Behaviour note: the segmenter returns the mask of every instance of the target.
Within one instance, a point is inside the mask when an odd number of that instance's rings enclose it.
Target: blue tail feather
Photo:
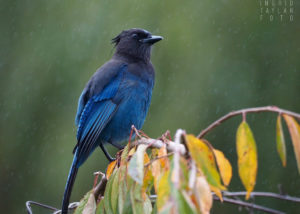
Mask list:
[[[66,185],[63,199],[62,212],[60,213],[65,214],[69,213],[68,212],[68,209],[70,197],[74,183],[78,170],[77,163],[77,159],[76,152],[74,156],[74,157],[69,173]]]

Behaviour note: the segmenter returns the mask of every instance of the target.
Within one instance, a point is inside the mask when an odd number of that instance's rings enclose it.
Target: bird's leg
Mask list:
[[[102,150],[104,153],[106,157],[109,161],[110,162],[111,162],[115,160],[117,159],[113,158],[112,158],[104,146],[103,143],[99,143],[101,144],[99,145]]]

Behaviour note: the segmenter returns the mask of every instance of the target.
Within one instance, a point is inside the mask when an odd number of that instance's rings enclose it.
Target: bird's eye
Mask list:
[[[137,39],[140,37],[136,34],[132,34],[132,38]]]

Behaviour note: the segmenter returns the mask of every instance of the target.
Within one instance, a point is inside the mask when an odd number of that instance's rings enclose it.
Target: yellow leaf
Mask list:
[[[223,190],[227,189],[221,184],[221,181],[219,173],[217,169],[213,152],[207,145],[206,143],[192,135],[186,135],[187,146],[191,156],[195,162],[197,167],[201,170],[206,177],[207,180],[209,184],[213,186],[222,190]]]
[[[248,200],[250,196],[250,194],[253,190],[256,182],[257,168],[257,157],[256,144],[252,133],[250,128],[247,123],[243,121],[238,128],[237,132],[236,141],[238,160],[238,167],[239,175],[244,186],[247,191],[246,199]]]
[[[154,184],[155,192],[159,191],[158,190],[158,187],[159,181],[161,177],[162,171],[161,166],[159,161],[153,161],[151,165],[151,171],[154,178]]]
[[[132,156],[135,152],[136,151],[135,147],[133,148],[129,151],[128,156]]]
[[[142,188],[144,193],[149,186],[150,186],[153,181],[154,178],[153,177],[152,172],[150,167],[145,167],[144,172],[145,170],[144,175],[143,185]],[[144,165],[150,163],[150,159],[147,153],[145,153],[144,156]]]
[[[216,195],[221,201],[222,203],[223,201],[223,199],[221,190],[211,185],[209,185],[212,192],[213,191]]]
[[[231,180],[232,176],[232,167],[229,161],[228,160],[220,150],[215,149],[213,150],[216,158],[217,163],[221,176],[222,180],[226,187],[227,186],[228,186]]]
[[[157,195],[157,201],[156,199],[157,207],[158,211],[160,211],[166,203],[168,200],[170,196],[170,181],[169,177],[170,173],[170,170],[166,170],[163,175],[159,181]]]
[[[106,172],[106,176],[108,180],[114,170],[115,166],[116,166],[117,160],[115,160],[111,162],[108,166]]]
[[[299,174],[300,172],[300,126],[294,118],[290,116],[284,114],[283,116],[286,122],[291,136],[294,149],[294,151],[296,158],[298,169]]]
[[[285,140],[282,128],[281,117],[279,114],[277,118],[276,129],[276,135],[277,151],[281,160],[283,166],[285,167],[286,165],[286,149]]]
[[[147,153],[145,153],[144,156],[144,165],[149,163],[150,161],[150,159]]]
[[[200,206],[200,212],[203,214],[209,214],[213,203],[213,198],[211,193],[210,188],[204,176],[198,176],[196,179],[196,185],[194,190],[194,194],[195,194],[198,206],[199,208]]]
[[[166,158],[160,158],[159,161],[161,164],[162,168],[167,168],[168,170],[169,166],[169,160]],[[166,146],[161,147],[158,151],[158,157],[165,156],[167,155],[167,151]]]

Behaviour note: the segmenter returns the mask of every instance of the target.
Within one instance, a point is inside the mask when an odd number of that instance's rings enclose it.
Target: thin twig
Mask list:
[[[172,151],[171,153],[169,153],[165,155],[158,156],[152,159],[147,163],[144,165],[145,168],[152,164],[153,162],[163,158],[166,158],[174,154]]]
[[[246,202],[229,198],[225,197],[223,197],[223,202],[228,203],[234,204],[250,208],[266,212],[266,213],[277,214],[284,214],[284,212],[283,212],[269,208],[262,206],[251,203]],[[214,200],[216,200],[220,201],[220,199],[216,196],[214,194]]]
[[[34,213],[32,211],[31,205],[36,205],[44,208],[49,209],[53,211],[58,211],[58,209],[54,207],[47,205],[37,202],[33,201],[27,201],[26,204],[27,212],[30,214]]]
[[[107,183],[107,179],[105,175],[103,175],[100,181],[97,186],[93,189],[93,193],[96,200],[100,197],[98,196],[103,196],[105,191],[105,188]]]
[[[201,138],[202,138],[210,131],[214,128],[218,126],[225,121],[232,117],[239,115],[244,115],[247,113],[269,112],[276,112],[280,114],[284,114],[292,116],[298,119],[300,119],[300,114],[280,108],[276,106],[266,106],[262,107],[259,107],[243,109],[231,112],[222,117],[211,124],[205,129],[201,131],[199,135],[196,137]]]
[[[223,202],[239,205],[244,207],[248,207],[249,208],[258,210],[263,211],[267,213],[278,214],[284,214],[284,212],[283,212],[269,208],[262,206],[251,203],[246,202],[238,200],[232,199],[225,197],[223,197]],[[157,195],[150,195],[149,197],[151,201],[151,202],[155,202],[157,198]],[[214,195],[213,199],[216,200],[220,201],[220,200],[214,193]],[[243,193],[241,192],[240,192],[238,193]],[[267,196],[265,197],[269,197],[269,196]]]
[[[102,178],[106,175],[100,171],[97,172],[94,172],[94,177],[95,175],[94,181],[93,188],[95,188],[98,182],[99,175],[103,176],[102,177]]]
[[[285,195],[269,192],[253,192],[249,195],[252,197],[267,197],[274,198],[282,200],[285,200],[293,202],[300,203],[300,198],[287,195]],[[239,196],[244,196],[248,193],[244,191],[236,192],[230,192],[224,191],[222,192],[224,196],[230,196],[228,197]]]

